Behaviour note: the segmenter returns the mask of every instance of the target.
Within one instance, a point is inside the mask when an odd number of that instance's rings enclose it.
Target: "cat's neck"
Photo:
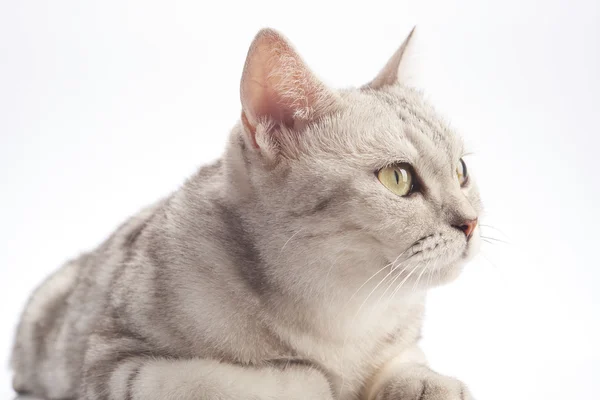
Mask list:
[[[227,151],[222,159],[200,170],[184,189],[187,204],[198,208],[193,215],[205,215],[206,220],[200,228],[223,232],[223,237],[210,239],[229,244],[229,252],[219,255],[219,260],[230,260],[225,267],[237,270],[239,278],[273,318],[300,332],[304,330],[334,336],[350,330],[360,337],[387,324],[394,324],[407,313],[412,315],[421,311],[424,300],[424,292],[405,288],[398,289],[403,280],[396,280],[386,259],[379,254],[377,243],[369,243],[359,229],[344,227],[344,235],[307,230],[300,219],[297,226],[290,226],[289,236],[275,236],[271,225],[279,222],[271,215],[265,215],[252,183],[245,163],[248,149],[241,137],[240,129],[238,125],[232,133]],[[179,223],[188,224],[189,213],[182,213]],[[344,238],[341,242],[334,238]]]

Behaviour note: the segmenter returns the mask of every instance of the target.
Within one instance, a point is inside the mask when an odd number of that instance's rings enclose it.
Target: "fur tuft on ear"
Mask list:
[[[241,80],[240,93],[243,111],[242,121],[253,136],[257,126],[261,122],[275,126],[283,126],[291,129],[298,123],[308,122],[331,111],[337,100],[337,96],[318,80],[283,36],[274,30],[270,29],[262,29],[256,36],[249,50]],[[258,147],[257,140],[253,137],[254,144]]]
[[[389,60],[384,67],[374,79],[363,87],[365,88],[378,89],[383,88],[383,87],[400,83],[404,83],[411,77],[413,70],[412,62],[411,58],[414,58],[416,37],[416,25],[410,32],[400,47]]]

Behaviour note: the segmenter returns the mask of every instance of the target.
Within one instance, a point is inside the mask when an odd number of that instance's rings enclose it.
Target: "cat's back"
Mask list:
[[[132,246],[149,220],[160,208],[165,201],[160,201],[129,219],[95,250],[83,254],[68,262],[46,279],[31,295],[23,312],[17,329],[11,362],[14,373],[13,387],[17,392],[28,393],[51,398],[73,398],[80,382],[80,373],[89,336],[99,319],[103,316],[112,282],[116,273],[123,267]]]
[[[228,192],[224,189],[227,178],[222,160],[202,168],[177,191],[129,219],[96,249],[68,263],[46,280],[31,297],[19,324],[13,353],[14,387],[16,391],[48,398],[75,398],[84,377],[82,373],[91,349],[111,343],[115,348],[114,354],[128,351],[118,346],[133,339],[142,350],[148,345],[153,353],[174,356],[188,355],[248,362],[278,357],[289,351],[260,318],[258,295],[260,280],[256,272],[261,261],[250,239],[249,230],[240,217],[240,211],[228,201]],[[228,341],[222,341],[224,330],[228,332]]]

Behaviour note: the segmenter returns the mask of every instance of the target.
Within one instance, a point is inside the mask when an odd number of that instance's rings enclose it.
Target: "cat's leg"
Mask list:
[[[473,400],[472,396],[465,384],[453,378],[438,374],[427,367],[422,352],[415,347],[390,361],[377,375],[367,393],[366,400]]]
[[[329,383],[326,377],[318,370],[309,366],[297,364],[256,367],[236,365],[207,359],[179,359],[159,358],[120,352],[112,353],[92,349],[91,354],[87,355],[80,400],[157,400],[274,400],[278,399],[295,400],[333,400]]]

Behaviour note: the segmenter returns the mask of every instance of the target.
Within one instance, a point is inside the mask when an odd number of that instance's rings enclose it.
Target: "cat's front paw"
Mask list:
[[[387,385],[383,386],[381,390],[377,395],[374,400],[474,400],[465,384],[453,378],[438,374],[426,367],[416,367],[416,368],[408,370],[403,374],[390,380]]]

